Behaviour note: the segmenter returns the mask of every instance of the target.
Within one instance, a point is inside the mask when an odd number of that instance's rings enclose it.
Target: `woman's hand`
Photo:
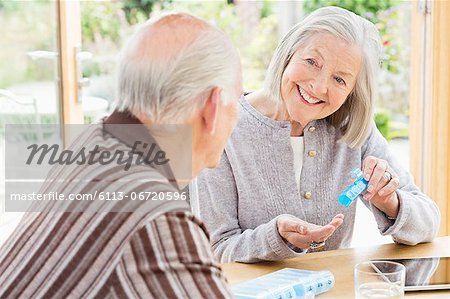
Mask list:
[[[367,156],[363,162],[363,170],[362,170],[364,178],[369,182],[369,185],[366,193],[362,198],[369,201],[389,217],[397,218],[399,210],[399,200],[396,191],[399,187],[400,183],[398,178],[390,167],[386,161],[372,156]]]
[[[317,243],[323,242],[327,240],[343,222],[344,216],[345,215],[339,214],[334,217],[330,223],[324,226],[321,226],[309,223],[291,215],[283,215],[277,219],[277,223],[278,231],[284,240],[298,248],[304,249],[308,249],[313,241]]]

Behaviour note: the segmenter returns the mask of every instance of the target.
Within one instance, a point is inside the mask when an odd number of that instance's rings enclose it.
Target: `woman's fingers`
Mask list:
[[[281,235],[281,232],[291,232],[302,234],[306,234],[307,232],[307,228],[301,220],[297,218],[293,217],[280,217],[277,222],[278,230]]]
[[[341,226],[344,220],[344,216],[343,214],[339,214],[335,216],[329,224],[330,225],[334,226],[336,229],[340,226]]]
[[[332,225],[328,224],[328,225],[323,226],[310,231],[309,237],[310,235],[310,241],[321,242],[325,241],[333,234],[336,229],[336,227]]]
[[[387,168],[387,164],[384,160],[380,160],[373,171],[372,175],[370,179],[368,189],[367,191],[372,194],[376,193],[377,192],[376,188],[379,187],[379,184],[382,179],[383,178]]]
[[[386,196],[394,192],[399,188],[400,184],[399,179],[395,177],[396,178],[391,179],[387,184],[378,191],[378,195],[381,196]]]
[[[364,199],[369,200],[381,189],[387,184],[387,180],[384,174],[388,168],[388,163],[384,160],[376,158],[372,156],[368,156],[363,163],[363,168],[364,178],[369,181],[369,185],[367,190],[368,194],[364,195]]]
[[[389,184],[389,179],[386,175],[386,171],[385,171],[382,176],[378,183],[378,184],[372,193],[373,193],[374,196],[376,194],[384,187]]]
[[[366,200],[370,200],[372,204],[382,211],[387,215],[391,217],[395,217],[398,215],[399,207],[399,200],[397,195],[395,192],[400,186],[400,181],[398,177],[385,160],[379,159],[372,156],[369,156],[363,160],[363,171],[364,177],[369,183],[366,194],[362,197]]]
[[[311,241],[320,242],[326,241],[335,231],[338,228],[343,224],[344,219],[344,215],[342,214],[338,214],[332,219],[328,225],[316,227],[314,230],[310,230]]]
[[[377,164],[377,158],[376,158],[372,156],[369,156],[365,158],[363,162],[363,175],[366,180],[369,181],[375,168]]]

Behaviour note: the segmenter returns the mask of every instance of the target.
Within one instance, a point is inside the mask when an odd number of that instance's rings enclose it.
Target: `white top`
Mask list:
[[[300,188],[300,179],[303,162],[304,145],[303,136],[297,136],[293,137],[290,137],[290,140],[293,151],[294,161],[294,165],[295,177],[297,185],[298,191]]]

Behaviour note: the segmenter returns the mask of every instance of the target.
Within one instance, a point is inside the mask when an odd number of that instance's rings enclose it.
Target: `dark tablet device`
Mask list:
[[[450,265],[450,257],[427,257],[423,258],[393,259],[376,259],[385,261],[386,260],[403,264],[406,268],[405,285],[405,291],[437,290],[448,289],[450,290],[450,277],[449,273]]]

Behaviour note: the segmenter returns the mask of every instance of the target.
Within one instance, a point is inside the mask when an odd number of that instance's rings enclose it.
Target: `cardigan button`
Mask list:
[[[317,152],[313,150],[309,150],[311,151],[308,151],[308,156],[311,157],[315,157],[317,154]]]
[[[317,129],[313,126],[312,126],[310,127],[309,127],[308,131],[312,133],[313,132]]]
[[[312,193],[308,191],[309,192],[305,192],[304,194],[304,198],[307,199],[311,199],[312,195]]]

